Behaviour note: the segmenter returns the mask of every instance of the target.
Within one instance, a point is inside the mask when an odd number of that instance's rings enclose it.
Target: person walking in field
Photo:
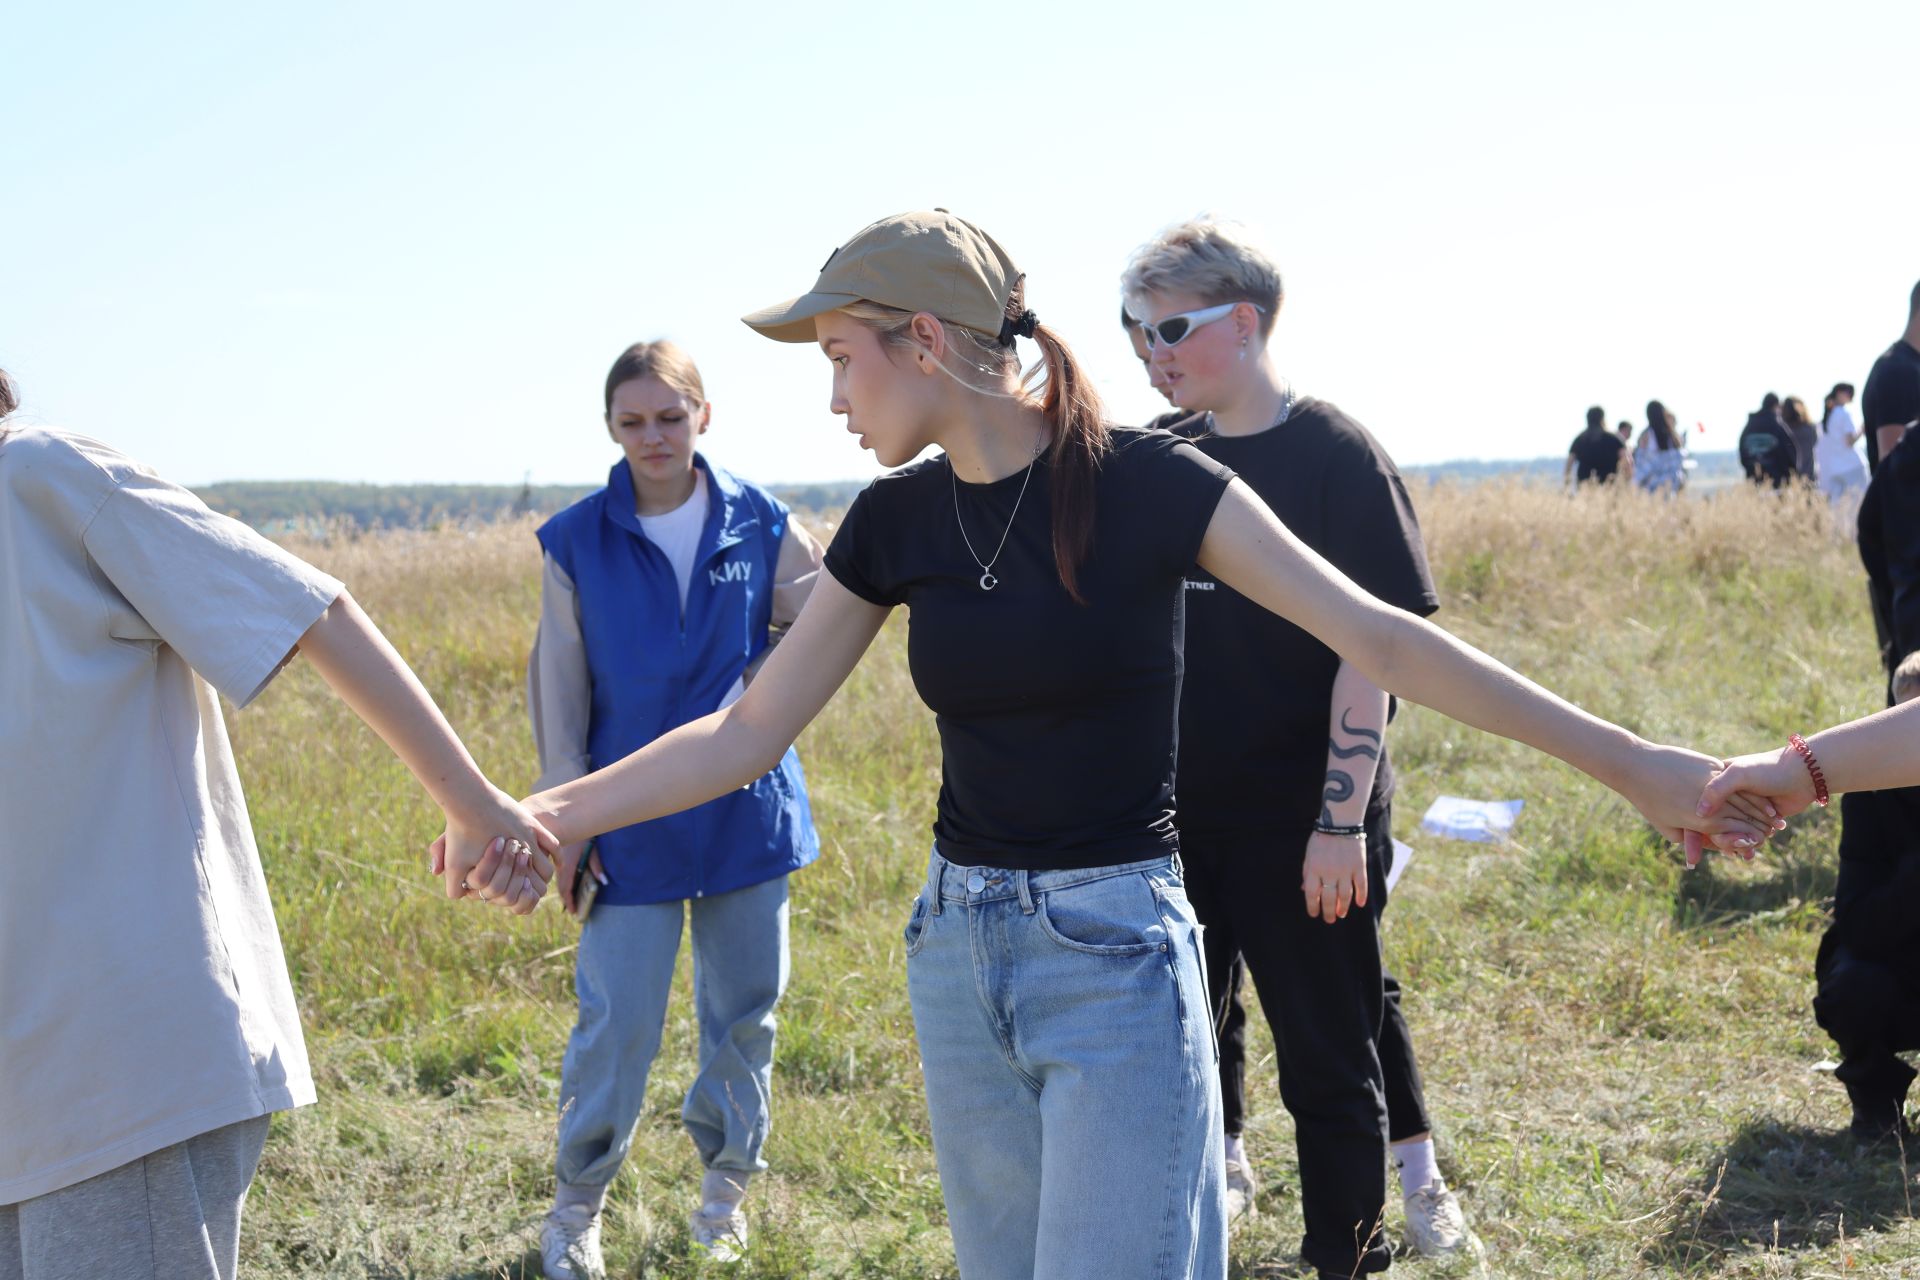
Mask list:
[[[1170,433],[1110,428],[1072,351],[1026,307],[1024,275],[980,228],[940,210],[883,218],[834,251],[809,293],[746,317],[754,329],[781,342],[815,343],[832,368],[832,411],[889,467],[848,509],[803,614],[740,699],[579,780],[537,794],[528,804],[565,843],[684,810],[750,782],[777,761],[850,673],[897,605],[912,610],[907,656],[917,690],[935,713],[944,758],[928,881],[904,928],[907,974],[943,1191],[963,1280],[1113,1280],[1226,1275],[1220,1104],[1197,921],[1184,889],[1172,809],[1185,579],[1195,564],[1264,607],[1296,620],[1378,685],[1548,750],[1620,788],[1670,838],[1681,837],[1714,760],[1647,743],[1560,700],[1422,620],[1370,597],[1298,542],[1231,471]],[[1717,841],[1744,849],[1763,835],[1765,818],[1737,811],[1710,824]],[[1041,348],[1045,382],[1023,381],[1015,343],[1025,336]],[[1176,337],[1175,317],[1160,317],[1161,339]],[[929,445],[938,455],[903,467]]]
[[[1849,516],[1857,506],[1859,495],[1867,481],[1867,470],[1856,447],[1863,434],[1850,408],[1855,388],[1849,383],[1837,383],[1827,396],[1815,452],[1817,484],[1844,527],[1850,524]]]
[[[1782,422],[1793,442],[1795,453],[1795,477],[1808,484],[1817,482],[1817,457],[1818,429],[1811,418],[1803,401],[1798,396],[1789,396],[1782,401],[1780,408]]]
[[[751,1176],[766,1168],[777,1003],[788,977],[788,874],[814,861],[819,849],[800,761],[790,748],[747,785],[690,811],[598,834],[579,887],[563,877],[563,901],[584,919],[575,972],[579,1011],[562,1066],[555,1200],[540,1237],[543,1265],[551,1280],[604,1276],[599,1224],[604,1199],[630,1148],[653,1061],[659,1050],[683,924],[690,919],[701,1063],[681,1114],[706,1170],[688,1228],[694,1244],[721,1262],[737,1260],[749,1234],[742,1204]],[[776,497],[710,462],[695,449],[713,416],[698,369],[679,346],[664,341],[632,345],[612,365],[604,389],[606,431],[622,453],[604,487],[553,517],[538,530],[544,559],[541,620],[529,667],[529,696],[544,789],[571,782],[736,699],[802,606],[817,576],[823,549]]]
[[[1632,456],[1619,436],[1607,431],[1605,410],[1598,405],[1587,409],[1585,429],[1571,443],[1563,470],[1563,482],[1576,485],[1588,483],[1606,484],[1623,472],[1629,480],[1632,473]]]
[[[1780,397],[1770,391],[1763,399],[1762,406],[1750,416],[1738,440],[1738,453],[1746,478],[1756,486],[1780,490],[1792,480],[1796,472],[1798,450],[1782,416]]]
[[[1634,469],[1634,482],[1650,493],[1675,494],[1684,486],[1686,474],[1686,454],[1683,441],[1677,429],[1675,415],[1656,399],[1647,404],[1648,423],[1642,434]]]
[[[424,688],[341,584],[95,439],[6,421],[16,406],[11,382],[0,372],[0,792],[7,891],[0,898],[0,1280],[235,1280],[242,1210],[268,1131],[268,1115],[315,1101],[300,1021],[218,698],[248,706],[297,653],[305,656],[341,700],[379,734],[445,812],[450,840],[443,852],[448,891],[530,911],[543,893],[558,844],[517,804],[485,779]]]
[[[1464,1216],[1438,1169],[1420,1072],[1395,979],[1383,969],[1380,922],[1387,898],[1394,774],[1384,737],[1391,711],[1390,696],[1311,635],[1196,568],[1186,580],[1186,659],[1180,709],[1177,820],[1188,893],[1202,926],[1207,973],[1224,973],[1243,956],[1272,1029],[1282,1098],[1294,1120],[1306,1230],[1301,1256],[1324,1271],[1342,1275],[1385,1269],[1391,1255],[1381,1223],[1388,1154],[1399,1171],[1408,1240],[1421,1256],[1450,1257],[1471,1247]],[[1298,539],[1380,600],[1425,617],[1439,607],[1413,506],[1393,461],[1362,426],[1329,402],[1299,393],[1276,369],[1269,345],[1284,298],[1280,269],[1237,225],[1202,218],[1171,227],[1137,250],[1122,276],[1122,293],[1182,411],[1159,420],[1234,473]],[[1254,1185],[1243,1141],[1244,1049],[1222,991],[1215,990],[1229,1211],[1252,1205]]]

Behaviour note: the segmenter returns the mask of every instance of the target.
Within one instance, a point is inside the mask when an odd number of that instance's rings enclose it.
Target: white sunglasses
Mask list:
[[[1241,304],[1235,301],[1174,315],[1157,322],[1140,321],[1139,326],[1150,350],[1163,343],[1169,347],[1176,346],[1197,329],[1225,317]],[[1264,313],[1264,309],[1255,304],[1247,303],[1258,313]]]

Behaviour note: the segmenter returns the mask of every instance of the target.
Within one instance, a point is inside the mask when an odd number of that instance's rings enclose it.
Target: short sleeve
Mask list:
[[[1346,453],[1328,478],[1327,492],[1337,495],[1337,511],[1332,513],[1334,528],[1323,549],[1329,561],[1370,594],[1388,604],[1423,617],[1436,611],[1439,604],[1415,511],[1401,475],[1377,449],[1357,447]]]
[[[1122,456],[1108,460],[1109,468],[1118,463],[1132,472],[1131,479],[1137,487],[1122,510],[1157,511],[1156,523],[1162,532],[1161,546],[1174,573],[1183,575],[1196,561],[1218,504],[1236,473],[1186,441],[1162,432],[1154,432],[1126,448]],[[1096,521],[1104,514],[1096,512]]]
[[[1909,364],[1902,368],[1896,369],[1883,402],[1884,425],[1896,425],[1910,423],[1920,418],[1920,364]]]
[[[904,595],[881,550],[875,524],[874,488],[870,485],[853,500],[827,549],[824,562],[827,569],[840,584],[869,603],[889,607],[904,603]]]
[[[215,513],[190,492],[147,473],[128,475],[102,505],[84,531],[85,548],[98,569],[161,639],[231,702],[244,707],[270,682],[302,635],[343,591],[341,583],[288,553],[236,520]]]

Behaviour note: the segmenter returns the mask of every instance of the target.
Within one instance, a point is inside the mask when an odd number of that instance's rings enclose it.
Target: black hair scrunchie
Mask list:
[[[1033,338],[1039,322],[1036,314],[1030,310],[1023,310],[1017,316],[1009,315],[1004,319],[999,338],[1000,345],[1012,346],[1016,337]]]

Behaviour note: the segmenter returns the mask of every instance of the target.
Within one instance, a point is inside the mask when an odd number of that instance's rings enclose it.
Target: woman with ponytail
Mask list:
[[[833,367],[831,409],[890,467],[854,501],[828,549],[824,573],[791,631],[739,702],[664,735],[628,758],[529,801],[563,843],[684,809],[751,781],[774,763],[850,674],[897,604],[912,610],[907,654],[917,690],[937,716],[944,760],[929,876],[905,928],[908,980],[944,1194],[963,1280],[1224,1278],[1227,1262],[1219,1093],[1197,921],[1184,890],[1172,812],[1176,722],[1182,664],[1183,582],[1193,565],[1317,635],[1385,688],[1553,753],[1617,787],[1672,839],[1681,837],[1715,761],[1651,744],[1569,705],[1420,619],[1374,600],[1297,542],[1231,472],[1172,434],[1109,427],[1073,353],[1026,308],[1023,274],[984,231],[941,210],[883,218],[833,252],[811,292],[745,318],[774,340],[817,343]],[[1710,826],[1727,847],[1752,847],[1769,821],[1744,799]],[[1030,337],[1045,358],[1039,384],[1021,375],[1015,342]]]

